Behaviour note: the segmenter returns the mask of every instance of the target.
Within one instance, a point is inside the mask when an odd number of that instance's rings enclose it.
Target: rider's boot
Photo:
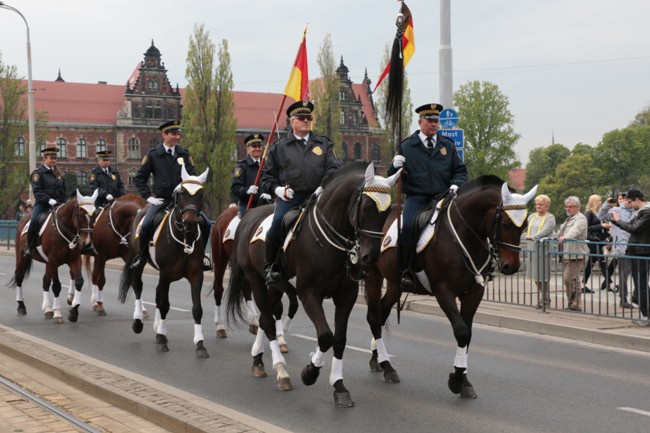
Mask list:
[[[139,236],[139,240],[140,250],[139,254],[137,255],[131,265],[131,269],[142,269],[146,264],[148,260],[149,254],[149,236],[144,234],[141,232]]]
[[[32,251],[35,247],[35,244],[38,233],[36,232],[29,232],[28,230],[27,237],[27,242],[25,246],[25,248],[23,252],[23,256],[27,258],[31,258],[32,256]]]
[[[415,287],[415,276],[411,268],[411,263],[412,253],[408,246],[403,246],[399,259],[400,268],[399,268],[401,273],[400,278],[400,287],[401,291],[407,292],[411,292]]]
[[[274,284],[280,282],[282,278],[281,274],[274,263],[279,245],[279,240],[271,239],[267,234],[266,242],[265,259],[264,268],[264,272],[265,280],[267,285]]]

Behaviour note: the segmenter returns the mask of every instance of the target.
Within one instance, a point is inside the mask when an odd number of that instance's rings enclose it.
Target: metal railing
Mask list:
[[[17,227],[18,227],[18,221],[12,220],[0,220],[0,243],[6,247],[6,249],[13,249],[14,247]]]

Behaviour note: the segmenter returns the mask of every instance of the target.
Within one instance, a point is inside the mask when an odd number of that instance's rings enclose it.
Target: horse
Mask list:
[[[496,266],[502,274],[511,275],[518,271],[520,264],[519,252],[521,235],[526,225],[527,203],[535,195],[537,186],[524,195],[511,192],[507,184],[496,176],[484,175],[468,182],[459,189],[457,197],[447,198],[443,205],[436,205],[437,218],[428,214],[418,245],[414,265],[418,282],[415,293],[435,296],[440,307],[450,321],[457,344],[454,372],[449,375],[448,388],[462,398],[477,398],[474,388],[467,378],[468,350],[472,335],[473,318],[484,294],[485,286]],[[372,357],[370,361],[370,370],[382,372],[387,383],[399,383],[400,378],[390,361],[382,336],[382,327],[386,322],[393,306],[400,300],[399,277],[396,242],[396,212],[393,211],[386,224],[386,233],[382,245],[382,253],[375,267],[371,268],[365,280],[365,294],[368,308],[367,318],[373,337],[371,343]],[[383,298],[381,293],[384,278],[388,284]],[[460,311],[457,305],[457,298],[460,303]]]
[[[239,210],[238,206],[231,206],[222,212],[215,221],[211,235],[211,245],[215,279],[212,286],[215,302],[215,311],[214,322],[216,326],[216,338],[227,338],[226,328],[224,324],[224,318],[221,306],[224,289],[223,283],[233,250],[234,236],[236,228],[240,219],[237,215]],[[279,303],[274,314],[276,321],[276,329],[279,345],[283,353],[288,353],[288,346],[284,338],[284,332],[288,332],[292,320],[298,310],[298,300],[296,296],[289,295],[289,311],[283,322],[281,318],[283,306]],[[258,328],[258,314],[249,288],[247,285],[244,294],[246,304],[250,312],[249,317],[249,332],[256,336]]]
[[[59,297],[61,290],[61,283],[58,276],[58,268],[64,264],[68,264],[71,281],[70,285],[74,284],[76,290],[68,318],[72,322],[77,322],[80,302],[80,293],[83,286],[83,278],[81,270],[81,254],[92,251],[92,239],[93,221],[96,209],[94,204],[97,197],[97,191],[90,197],[82,196],[77,189],[76,195],[65,203],[55,208],[48,216],[40,232],[41,245],[34,249],[31,257],[24,257],[23,252],[27,243],[27,226],[31,217],[30,211],[19,224],[16,234],[16,266],[14,275],[8,286],[16,288],[17,312],[21,315],[26,315],[27,311],[24,302],[22,284],[30,273],[33,259],[46,264],[43,279],[43,297],[42,308],[45,319],[51,319],[58,324],[63,323]],[[53,299],[50,293],[50,285],[52,287]]]
[[[343,382],[342,360],[345,347],[348,319],[358,294],[358,282],[363,275],[363,269],[375,263],[379,255],[381,230],[390,210],[390,188],[395,182],[399,173],[387,179],[374,175],[374,164],[356,163],[337,170],[323,181],[321,194],[311,196],[284,244],[284,252],[280,253],[284,271],[291,280],[271,285],[267,288],[263,275],[264,247],[259,230],[265,227],[262,223],[272,212],[272,206],[263,206],[249,210],[244,216],[237,230],[227,305],[227,315],[229,319],[241,318],[241,304],[244,282],[250,285],[260,314],[260,329],[252,349],[253,361],[252,373],[254,377],[266,377],[262,358],[265,342],[269,342],[276,374],[276,388],[285,391],[293,389],[286,367],[286,362],[278,345],[272,312],[284,292],[296,292],[308,316],[316,328],[318,346],[310,357],[310,362],[301,373],[302,384],[313,385],[316,381],[326,353],[333,346],[334,353],[329,384],[334,387],[334,402],[336,407],[352,407],[354,403]],[[324,298],[332,298],[335,306],[335,331],[330,330],[322,305]]]
[[[91,274],[91,255],[82,255],[83,263],[92,284],[92,295],[91,299],[93,310],[100,316],[106,316],[104,305],[103,289],[106,281],[105,274],[106,261],[120,257],[126,262],[130,254],[129,238],[133,220],[139,211],[146,205],[146,201],[141,197],[133,194],[128,194],[117,198],[100,211],[95,221],[92,239],[94,248],[96,253]],[[71,301],[70,293],[67,300]]]
[[[203,344],[204,339],[201,323],[203,313],[201,303],[201,292],[203,281],[203,259],[206,240],[201,237],[199,218],[203,204],[204,196],[203,186],[209,172],[209,168],[199,176],[190,176],[182,164],[181,176],[182,182],[175,188],[172,208],[164,216],[154,235],[155,241],[147,262],[159,271],[159,280],[156,289],[156,311],[153,327],[156,334],[156,350],[160,352],[169,352],[167,333],[166,317],[170,309],[169,289],[172,282],[185,278],[191,284],[192,314],[194,321],[194,343],[196,347],[196,356],[200,359],[210,358]],[[137,335],[143,331],[142,292],[142,279],[143,267],[131,269],[131,265],[139,251],[139,241],[137,237],[137,228],[146,212],[140,212],[133,221],[130,240],[132,254],[127,259],[120,278],[119,299],[123,304],[132,285],[136,298],[132,329]]]

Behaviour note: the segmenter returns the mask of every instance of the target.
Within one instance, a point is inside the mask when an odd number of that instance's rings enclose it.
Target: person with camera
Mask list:
[[[595,194],[590,196],[586,208],[585,214],[588,224],[588,244],[590,253],[586,261],[583,280],[584,284],[583,289],[583,293],[594,293],[587,285],[592,272],[592,262],[596,260],[604,278],[600,286],[600,290],[616,291],[612,278],[615,266],[614,262],[610,263],[609,268],[603,251],[604,243],[610,239],[607,227],[597,216],[601,209],[602,205],[602,199],[600,195]]]

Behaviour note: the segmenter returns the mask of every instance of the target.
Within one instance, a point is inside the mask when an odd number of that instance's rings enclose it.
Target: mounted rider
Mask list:
[[[231,193],[238,201],[240,219],[245,214],[250,194],[255,196],[251,207],[254,207],[271,202],[271,195],[260,192],[258,186],[254,184],[259,170],[264,136],[260,134],[254,133],[245,138],[244,142],[246,146],[247,153],[246,157],[238,162],[233,171],[233,177],[231,185]]]
[[[39,215],[47,211],[52,207],[65,203],[67,199],[65,189],[65,179],[56,165],[59,149],[55,147],[50,147],[41,150],[43,164],[37,169],[32,172],[30,176],[30,183],[34,194],[35,204],[33,208],[28,230],[27,235],[27,242],[23,254],[26,257],[31,257],[38,235],[38,219]]]
[[[439,116],[444,107],[436,102],[419,106],[415,111],[419,115],[418,122],[420,129],[401,142],[387,174],[392,175],[402,166],[406,169],[402,175],[403,185],[402,189],[406,196],[403,214],[401,231],[399,235],[399,262],[401,274],[400,285],[403,291],[409,291],[415,288],[415,278],[410,266],[417,242],[416,220],[419,213],[437,196],[449,191],[454,194],[457,189],[468,180],[468,171],[456,150],[454,142],[450,139],[438,134]]]
[[[125,194],[125,189],[119,173],[115,168],[110,165],[112,152],[109,150],[95,152],[99,163],[91,171],[89,178],[89,183],[92,189],[98,189],[98,196],[96,202],[96,207],[104,207],[114,199],[119,197]]]

